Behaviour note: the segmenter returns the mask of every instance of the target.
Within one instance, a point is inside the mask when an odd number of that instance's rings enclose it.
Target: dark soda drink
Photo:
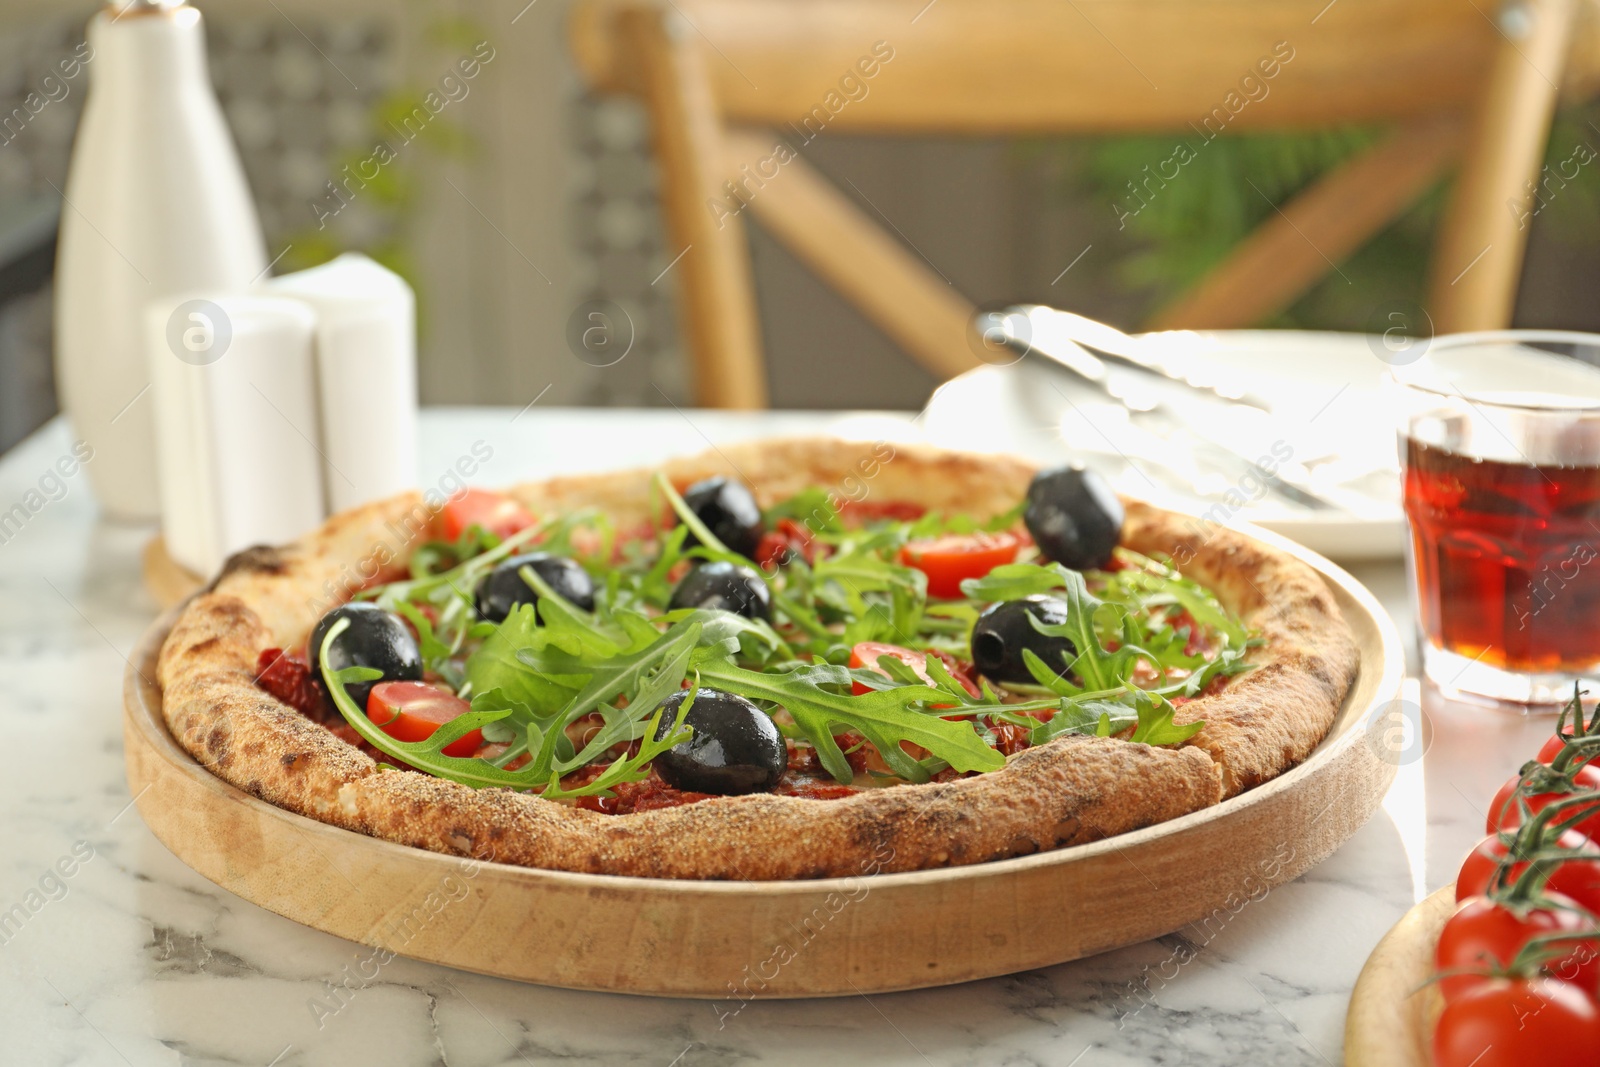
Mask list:
[[[1406,436],[1404,504],[1410,523],[1420,624],[1428,641],[1435,647],[1502,670],[1536,673],[1590,670],[1600,664],[1600,467],[1516,462],[1498,458],[1476,458]]]

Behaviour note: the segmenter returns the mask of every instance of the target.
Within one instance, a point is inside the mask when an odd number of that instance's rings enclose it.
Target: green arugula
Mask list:
[[[847,529],[823,490],[807,490],[766,511],[769,522],[790,517],[821,545],[814,564],[791,558],[779,572],[757,568],[773,593],[776,624],[703,609],[664,612],[683,561],[718,560],[754,566],[718,540],[660,473],[653,483],[679,521],[654,541],[617,544],[610,521],[589,511],[546,521],[500,543],[480,529],[418,549],[409,579],[361,594],[404,616],[416,630],[425,666],[470,702],[470,710],[421,742],[397,742],[372,724],[343,687],[374,675],[359,668],[330,672],[319,651],[318,668],[340,712],[367,742],[412,767],[472,786],[513,788],[556,798],[599,796],[648,774],[650,761],[689,736],[686,725],[657,742],[662,702],[690,681],[745,696],[777,717],[784,734],[812,743],[824,768],[842,783],[854,777],[835,734],[857,733],[875,748],[896,778],[921,783],[946,766],[965,773],[1002,767],[990,722],[1026,726],[1035,746],[1067,734],[1118,736],[1153,745],[1181,745],[1205,724],[1177,724],[1171,698],[1197,696],[1214,680],[1250,669],[1244,658],[1256,641],[1210,592],[1158,560],[1118,549],[1119,570],[1092,578],[1056,564],[1013,563],[962,584],[966,601],[929,603],[924,574],[898,561],[907,540],[1014,527],[1021,507],[987,522],[932,513],[912,522],[885,520]],[[1071,641],[1075,655],[1051,664],[1029,651],[1022,655],[1036,685],[1011,687],[1006,704],[985,680],[975,696],[931,653],[922,676],[895,657],[883,657],[876,670],[846,667],[855,643],[882,642],[965,655],[972,626],[984,605],[1044,593],[1062,600],[1067,612],[1059,625],[1031,620],[1036,630]],[[474,588],[492,568],[531,541],[552,552],[574,556],[583,530],[584,563],[597,582],[595,611],[584,611],[559,596],[529,567],[518,572],[538,597],[497,624],[475,621]],[[446,757],[442,749],[475,729],[505,749],[489,759]],[[1190,627],[1173,623],[1186,617],[1223,646],[1215,654],[1189,653]],[[585,785],[563,788],[560,779],[622,751]],[[1176,681],[1135,685],[1142,662]],[[582,720],[585,737],[575,746],[568,730]],[[904,750],[908,743],[928,754],[919,760]]]
[[[696,623],[682,623],[670,629],[645,649],[613,656],[592,665],[589,681],[554,714],[540,715],[523,703],[505,697],[501,690],[487,691],[471,710],[440,726],[432,736],[420,742],[394,740],[372,723],[347,693],[345,685],[382,676],[371,668],[352,667],[333,672],[326,663],[331,642],[350,624],[342,619],[331,628],[318,654],[319,671],[340,713],[362,738],[379,750],[427,773],[478,788],[497,787],[539,791],[548,796],[604,795],[618,781],[637,780],[639,770],[657,754],[689,738],[685,724],[660,743],[652,740],[663,700],[682,686],[691,652],[699,641],[700,629]],[[618,696],[632,697],[624,710],[606,706],[602,732],[610,731],[613,742],[600,746],[597,739],[585,747],[586,759],[562,758],[558,738],[567,743],[564,728]],[[474,730],[483,728],[502,740],[525,736],[497,761],[444,755],[443,749]],[[643,738],[640,753],[617,761],[611,769],[586,785],[563,790],[561,776],[600,757],[614,743]],[[502,765],[528,751],[537,752],[532,761],[515,771]]]
[[[1005,764],[1003,755],[983,744],[970,722],[944,719],[926,711],[929,702],[944,703],[948,697],[943,691],[922,685],[907,685],[855,696],[850,694],[851,677],[847,669],[825,664],[806,665],[785,673],[749,671],[713,654],[701,654],[694,664],[703,683],[752,699],[779,705],[786,709],[805,738],[813,744],[825,769],[839,782],[850,783],[854,774],[834,738],[834,728],[858,732],[871,742],[896,775],[914,783],[928,780],[928,773],[900,747],[903,740],[917,745],[961,771],[991,771]]]
[[[693,703],[692,695],[680,707],[676,724],[666,737],[656,740],[656,734],[665,709],[658,706],[641,733],[642,740],[639,750],[635,754],[616,759],[599,775],[586,785],[569,789],[561,787],[558,780],[553,779],[540,795],[548,799],[563,799],[583,796],[612,795],[611,790],[618,784],[642,780],[649,775],[650,765],[658,756],[676,746],[692,739],[693,731],[686,720]]]

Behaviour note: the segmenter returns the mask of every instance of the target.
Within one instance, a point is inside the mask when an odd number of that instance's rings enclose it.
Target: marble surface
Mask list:
[[[143,825],[124,784],[119,713],[124,660],[157,610],[142,588],[137,557],[151,530],[110,525],[98,516],[83,475],[49,476],[72,442],[58,420],[0,459],[0,514],[22,503],[27,523],[0,530],[0,723],[8,750],[0,783],[0,1061],[9,1064],[383,1065],[397,1067],[639,1063],[681,1067],[790,1063],[1127,1065],[1132,1064],[1337,1064],[1348,993],[1369,950],[1412,903],[1452,878],[1459,859],[1480,834],[1483,803],[1548,732],[1549,723],[1424,701],[1429,729],[1405,761],[1382,811],[1327,862],[1247,907],[1208,941],[1195,929],[1069,965],[932,991],[823,1001],[751,1003],[733,1017],[713,1003],[569,992],[511,983],[401,959],[372,968],[369,949],[291,923],[220,890],[178,862]],[[423,485],[434,484],[479,441],[494,452],[474,479],[488,485],[559,470],[604,469],[766,433],[833,428],[864,436],[912,432],[903,416],[569,411],[529,408],[430,411],[424,420]],[[1356,569],[1407,630],[1403,573],[1398,563]],[[328,999],[348,973],[362,974],[342,1002]]]

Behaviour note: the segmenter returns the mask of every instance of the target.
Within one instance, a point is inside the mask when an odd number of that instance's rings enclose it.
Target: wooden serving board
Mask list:
[[[1433,972],[1434,951],[1442,928],[1456,909],[1454,886],[1444,887],[1415,906],[1388,932],[1370,956],[1353,989],[1345,1030],[1345,1064],[1349,1067],[1429,1067],[1431,1035],[1441,1004],[1437,991],[1427,983]]]
[[[979,865],[857,878],[778,882],[698,882],[576,874],[468,861],[366,837],[276,808],[214,777],[174,742],[162,717],[154,663],[174,614],[155,622],[131,660],[125,683],[125,734],[128,783],[149,828],[183,861],[222,887],[287,918],[375,948],[491,975],[563,987],[717,999],[728,1012],[747,999],[851,995],[948,984],[1052,965],[1154,938],[1214,914],[1225,917],[1250,895],[1299,876],[1345,841],[1377,808],[1397,769],[1367,739],[1370,718],[1397,696],[1404,664],[1398,635],[1373,596],[1340,568],[1273,535],[1252,533],[1307,560],[1327,578],[1362,650],[1359,675],[1329,736],[1308,760],[1282,777],[1212,808],[1105,841]]]
[[[176,561],[169,553],[162,537],[158,535],[147,543],[142,554],[142,569],[146,590],[161,608],[166,609],[188,599],[205,584],[205,580]]]

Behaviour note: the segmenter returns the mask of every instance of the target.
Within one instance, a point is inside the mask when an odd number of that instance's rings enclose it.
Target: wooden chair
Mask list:
[[[1287,305],[1402,211],[1459,161],[1460,172],[1434,253],[1428,308],[1437,331],[1504,327],[1511,313],[1527,232],[1516,210],[1538,172],[1558,95],[1585,96],[1596,88],[1600,63],[1592,0],[1528,0],[1497,11],[1488,0],[1331,0],[1326,7],[1289,0],[580,0],[571,25],[573,50],[592,88],[640,95],[653,119],[664,212],[675,249],[686,249],[677,272],[699,404],[735,408],[765,407],[767,397],[743,208],[920,362],[944,378],[977,365],[966,334],[974,306],[797,155],[775,162],[813,133],[1025,134],[1179,131],[1194,145],[1207,133],[1309,128],[1368,122],[1393,124],[1387,137],[1283,205],[1217,269],[1153,318],[1151,328],[1244,327]],[[870,88],[866,98],[836,108],[841,79],[851,73]],[[1246,75],[1266,84],[1270,94],[1232,113]],[[856,65],[879,44],[893,52],[869,80]],[[1276,47],[1294,52],[1269,80],[1257,66]]]

